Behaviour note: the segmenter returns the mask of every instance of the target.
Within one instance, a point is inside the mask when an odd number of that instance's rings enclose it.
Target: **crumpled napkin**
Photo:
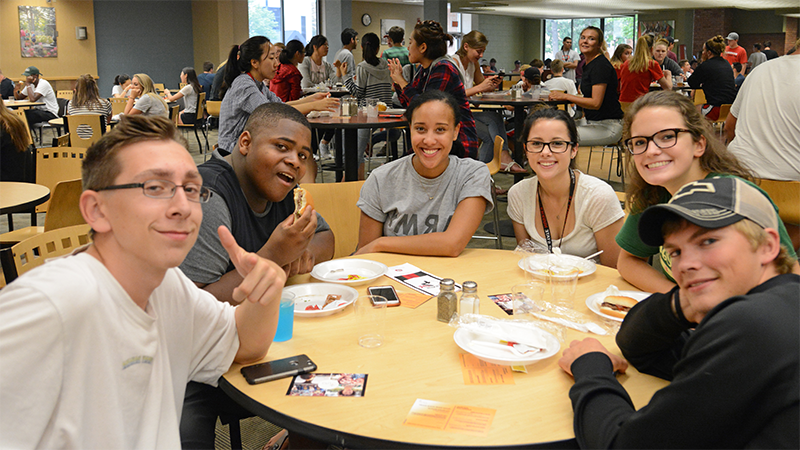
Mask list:
[[[547,349],[547,341],[544,332],[531,323],[522,323],[505,320],[496,319],[492,317],[470,314],[460,316],[459,323],[459,328],[463,328],[468,330],[475,334],[478,340],[493,342],[501,340],[523,344],[541,349]]]
[[[333,116],[333,112],[329,111],[312,111],[307,114],[307,118],[310,119],[321,117],[331,117]]]

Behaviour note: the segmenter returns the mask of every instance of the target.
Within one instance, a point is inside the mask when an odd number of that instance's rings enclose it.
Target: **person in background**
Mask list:
[[[662,247],[648,245],[642,242],[637,231],[642,212],[649,206],[665,203],[683,186],[690,182],[718,177],[737,177],[750,183],[753,174],[729,152],[717,136],[709,121],[704,119],[689,97],[670,91],[657,91],[648,94],[634,102],[625,117],[624,127],[625,145],[634,157],[629,159],[627,171],[629,178],[626,188],[627,200],[630,207],[630,213],[616,239],[621,249],[617,269],[625,280],[646,292],[667,292],[674,287],[671,253]],[[790,238],[775,208],[774,214],[778,220],[781,243],[790,249],[791,256],[796,257]],[[646,262],[652,256],[659,260],[657,269]],[[796,266],[795,272],[800,274],[800,266]]]
[[[689,61],[687,60],[681,60],[680,62],[679,60],[679,65],[684,74],[684,76],[687,81],[693,72],[693,70]]]
[[[551,252],[554,247],[561,247],[562,253],[584,257],[602,250],[599,260],[601,264],[611,267],[616,267],[619,248],[614,239],[624,222],[624,213],[612,188],[605,182],[576,170],[575,161],[578,151],[578,135],[575,123],[565,111],[547,108],[534,111],[526,118],[523,130],[524,146],[529,164],[535,175],[512,186],[508,193],[508,214],[511,219],[518,245],[531,239],[536,246]],[[574,85],[570,80],[563,79],[568,83]]]
[[[210,95],[210,100],[216,101],[220,101],[221,99],[220,91],[224,80],[225,66],[227,64],[227,60],[224,60],[217,68],[216,73],[213,78]]]
[[[654,40],[652,47],[652,55],[654,60],[661,66],[664,76],[671,81],[673,76],[679,76],[683,77],[683,72],[678,63],[667,56],[668,41],[661,38]]]
[[[410,64],[408,57],[408,49],[402,45],[404,37],[404,28],[397,26],[392,26],[387,33],[388,48],[382,52],[381,58],[387,61],[394,59],[398,59],[403,66]]]
[[[626,44],[621,44],[616,47],[613,55],[610,61],[614,67],[618,74],[621,67],[623,63],[629,59],[633,53],[633,49],[630,45]]]
[[[207,99],[210,99],[212,86],[214,77],[213,69],[214,69],[213,63],[210,61],[205,61],[203,64],[203,73],[197,75],[197,79],[203,90],[206,94]]]
[[[172,96],[169,90],[165,89],[164,94],[166,102],[174,102],[181,98],[184,98],[184,110],[178,115],[178,124],[194,124],[196,120],[199,94],[203,91],[195,71],[192,67],[186,67],[182,69],[180,76],[181,82],[187,84]]]
[[[700,64],[698,60],[697,59],[693,59],[690,63],[690,66],[692,70],[693,73],[699,65]]]
[[[0,69],[0,98],[3,99],[14,98],[14,83],[8,78],[4,76]]]
[[[493,73],[499,73],[499,71],[496,67],[496,62],[497,62],[495,58],[491,58],[489,62],[489,70]]]
[[[626,361],[592,338],[572,342],[557,364],[576,380],[569,392],[574,411],[574,432],[579,448],[796,448],[800,438],[798,419],[800,413],[799,378],[800,356],[799,308],[800,276],[790,273],[796,262],[779,242],[778,220],[769,201],[748,183],[736,178],[711,178],[686,184],[668,203],[649,207],[643,214],[638,231],[641,240],[651,246],[662,246],[672,254],[677,285],[667,293],[655,293],[629,310],[615,339]],[[614,374],[626,372],[628,362],[641,372],[669,380],[670,384],[655,393],[647,405],[635,405]]]
[[[186,384],[189,380],[214,386],[232,363],[251,364],[266,356],[277,327],[280,297],[287,275],[274,263],[242,249],[227,229],[216,230],[225,250],[244,279],[232,288],[240,305],[235,308],[198,288],[177,268],[194,244],[203,218],[201,206],[210,196],[182,137],[168,118],[137,116],[124,116],[118,125],[88,149],[82,164],[83,190],[78,207],[91,229],[91,243],[28,272],[3,288],[0,294],[0,387],[0,431],[4,445],[13,448],[180,448],[179,423]]]
[[[748,60],[747,54],[745,49],[738,45],[739,35],[735,32],[731,32],[724,40],[728,42],[724,50],[723,57],[731,66],[734,62],[738,62],[745,66]]]
[[[323,83],[335,77],[335,70],[324,58],[328,54],[329,48],[328,41],[326,37],[322,35],[315,35],[305,47],[305,58],[298,67],[302,75],[302,88],[310,88]]]
[[[767,58],[765,54],[761,52],[761,43],[754,43],[753,47],[754,51],[753,52],[748,59],[747,64],[747,74],[751,73],[756,67],[762,63],[767,61]]]
[[[33,183],[35,179],[34,168],[31,163],[36,159],[28,151],[30,138],[30,132],[25,123],[5,106],[5,102],[0,101],[0,181],[28,182]]]
[[[776,51],[772,49],[771,48],[771,41],[765,41],[764,43],[764,47],[763,52],[767,58],[767,60],[770,60],[778,57],[778,55]]]
[[[479,225],[484,214],[492,210],[490,172],[485,164],[468,158],[461,158],[451,154],[453,144],[459,137],[461,106],[450,94],[439,90],[428,90],[412,99],[405,114],[410,125],[413,153],[375,169],[364,183],[357,205],[361,210],[358,250],[356,254],[382,252],[435,256],[458,256],[464,249]],[[416,39],[412,36],[410,54],[413,62]]]
[[[340,66],[345,62],[347,68],[340,77],[339,70],[332,80],[338,82],[343,82],[344,77],[351,77],[354,75],[356,66],[352,52],[356,47],[358,42],[357,38],[358,34],[353,28],[345,28],[340,35],[343,47],[337,52],[334,58],[333,66],[338,68]]]
[[[127,98],[130,94],[131,77],[127,74],[120,74],[115,77],[114,82],[112,89],[112,97],[117,98]]]
[[[493,74],[489,68],[488,62],[487,60],[482,58],[480,61],[480,66],[481,70],[484,75],[491,74]]]
[[[616,72],[610,62],[602,53],[603,31],[596,27],[587,27],[581,32],[579,45],[582,53],[586,59],[582,81],[580,86],[583,97],[568,94],[557,91],[550,91],[550,100],[565,100],[584,108],[584,114],[588,124],[577,127],[581,143],[585,146],[604,145],[618,142],[622,134],[622,126],[621,121],[623,114],[619,104],[618,83]]]
[[[515,60],[514,63],[514,68],[512,71],[512,73],[521,73],[521,61],[519,60]]]
[[[22,75],[26,77],[25,83],[21,81],[15,88],[14,93],[15,99],[20,100],[27,99],[31,101],[42,101],[46,105],[25,109],[25,114],[29,126],[34,124],[41,123],[57,118],[58,110],[58,104],[54,90],[48,81],[42,78],[39,70],[36,66],[31,66],[26,69]]]
[[[653,36],[645,34],[639,38],[636,45],[636,50],[633,56],[623,64],[618,72],[620,93],[619,100],[623,110],[638,98],[648,93],[652,82],[658,82],[662,89],[669,91],[672,87],[672,80],[666,76],[658,62],[651,57]]]
[[[669,45],[668,44],[667,53],[667,57],[671,59],[675,62],[676,62],[677,64],[678,60],[677,56],[673,51],[675,45],[675,42],[679,41],[670,36],[668,36],[664,39],[666,39]]]
[[[110,102],[104,98],[100,97],[99,90],[96,82],[90,74],[84,74],[79,77],[76,83],[75,94],[68,104],[67,111],[67,115],[84,115],[89,114],[100,115],[105,118],[105,124],[110,121],[112,114],[112,107]],[[92,130],[90,126],[85,124],[78,126],[77,131],[78,136],[84,139],[88,139],[92,137]]]
[[[478,64],[479,60],[483,55],[489,40],[479,31],[473,30],[465,35],[462,39],[462,45],[456,52],[453,59],[461,75],[467,97],[480,93],[495,91],[503,83],[499,76],[492,76],[484,77]],[[505,137],[506,133],[502,115],[495,111],[487,110],[473,113],[476,123],[476,132],[481,142],[478,152],[478,159],[483,162],[492,161],[495,136],[500,136],[504,138],[503,150],[504,154],[501,159],[501,170],[513,173],[525,173],[524,169],[514,162],[509,152]]]
[[[395,90],[402,105],[407,106],[415,96],[427,91],[440,90],[449,93],[461,107],[460,115],[459,138],[453,146],[453,152],[459,157],[478,158],[478,141],[475,124],[460,73],[452,58],[447,53],[447,45],[453,43],[453,37],[445,32],[439,23],[431,20],[417,23],[409,39],[409,60],[413,63],[419,63],[422,68],[416,74],[410,83],[405,80],[399,60],[388,61]]]
[[[284,270],[286,277],[310,272],[315,263],[330,260],[334,251],[334,237],[325,221],[311,207],[307,207],[299,218],[295,218],[293,190],[308,166],[303,162],[312,158],[310,125],[304,115],[288,105],[277,103],[267,103],[259,106],[251,113],[232,153],[224,158],[219,152],[214,152],[211,159],[197,168],[203,180],[203,186],[214,193],[202,207],[203,217],[196,242],[179,268],[201,289],[212,294],[221,303],[237,304],[243,300],[232,295],[232,288],[240,283],[242,276],[216,236],[218,228],[227,227],[245,251],[251,252],[276,264]],[[243,418],[253,415],[217,388],[202,383],[190,382],[187,386],[180,427],[183,449],[214,449],[215,422],[220,414]]]
[[[362,39],[362,60],[355,69],[355,77],[345,75],[348,70],[346,61],[337,67],[337,76],[344,78],[344,84],[351,94],[358,99],[360,106],[366,106],[366,99],[375,99],[388,105],[392,105],[392,81],[387,61],[377,57],[380,47],[380,40],[375,33],[366,33]],[[372,129],[358,129],[358,174],[359,180],[365,179],[365,154],[371,137]],[[400,136],[398,130],[389,130],[387,134],[389,140],[397,140]]]
[[[692,89],[703,89],[707,103],[701,106],[701,111],[706,118],[713,121],[718,118],[721,104],[732,104],[736,96],[736,88],[732,69],[730,64],[720,56],[725,46],[722,35],[718,35],[704,42],[702,55],[703,63],[697,67],[692,76],[687,82]]]
[[[745,79],[744,70],[741,63],[735,62],[732,66],[735,87],[738,92],[743,83]]]
[[[161,116],[167,118],[169,117],[169,107],[162,97],[157,94],[152,81],[148,75],[144,74],[135,74],[132,79],[130,90],[130,94],[124,110],[124,115],[134,115],[141,114],[147,116]]]
[[[578,61],[580,61],[580,56],[578,52],[572,49],[572,37],[564,37],[560,51],[556,52],[553,57],[554,60],[562,60],[564,63],[564,77],[576,83],[576,77],[575,70],[577,67]]]
[[[521,80],[516,84],[523,90],[524,94],[530,92],[533,87],[541,84],[541,75],[539,69],[535,67],[528,67],[523,70]]]
[[[552,61],[551,68],[552,77],[542,84],[549,90],[563,90],[566,94],[573,95],[577,95],[577,90],[575,84],[570,80],[563,77],[563,61],[560,60]],[[567,110],[570,116],[574,116],[575,111],[573,106],[567,106]]]
[[[288,42],[284,48],[280,50],[280,65],[275,76],[270,82],[270,90],[273,92],[285,102],[302,99],[303,93],[301,86],[302,82],[302,75],[297,67],[304,60],[304,46],[301,41],[294,39]]]

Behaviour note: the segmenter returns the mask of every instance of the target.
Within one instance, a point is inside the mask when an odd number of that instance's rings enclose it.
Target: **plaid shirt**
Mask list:
[[[462,118],[459,139],[465,149],[465,157],[478,158],[478,140],[475,123],[460,74],[454,64],[446,60],[442,60],[426,68],[421,68],[412,81],[403,89],[397,84],[393,84],[402,105],[406,107],[415,96],[428,90],[440,90],[451,94],[461,107]]]

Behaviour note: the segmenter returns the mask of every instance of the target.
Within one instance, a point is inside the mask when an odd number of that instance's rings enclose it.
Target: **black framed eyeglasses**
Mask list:
[[[543,142],[532,140],[524,142],[525,151],[529,153],[541,153],[545,147],[548,147],[552,153],[563,153],[567,151],[571,145],[575,144],[574,142],[562,141],[557,140],[550,142]]]
[[[182,188],[188,200],[199,203],[205,203],[211,198],[211,191],[207,188],[199,184],[193,183],[187,183],[183,185],[179,185],[167,180],[148,180],[142,183],[134,183],[108,186],[103,188],[95,189],[95,191],[115,190],[126,189],[142,188],[143,194],[148,197],[158,199],[169,199],[174,197],[178,187]]]
[[[662,130],[650,136],[637,136],[629,138],[624,141],[625,146],[631,154],[636,155],[644,153],[647,149],[651,140],[658,148],[663,149],[670,148],[676,146],[678,135],[681,132],[687,132],[692,133],[691,130],[679,128],[668,129]]]

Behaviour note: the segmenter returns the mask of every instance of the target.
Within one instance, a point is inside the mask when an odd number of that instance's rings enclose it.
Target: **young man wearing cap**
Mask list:
[[[739,35],[732,31],[726,38],[727,44],[725,51],[722,56],[732,65],[733,63],[738,62],[742,64],[743,66],[747,64],[748,59],[747,54],[744,48],[738,45]]]
[[[667,51],[667,57],[671,59],[675,62],[677,63],[678,61],[677,55],[673,52],[673,47],[674,49],[675,44],[678,40],[670,36],[667,36],[666,39],[668,41],[669,45]]]
[[[26,77],[26,82],[21,82],[15,87],[14,94],[15,99],[21,100],[26,98],[33,102],[40,101],[45,103],[44,107],[30,108],[25,110],[26,117],[29,125],[48,121],[57,118],[58,110],[58,104],[54,90],[48,81],[42,78],[38,68],[34,66],[29,66],[22,75]]]
[[[689,183],[674,195],[669,203],[652,206],[643,213],[638,229],[642,240],[651,245],[662,245],[671,253],[677,286],[666,294],[654,294],[631,309],[616,338],[624,357],[641,372],[671,380],[671,384],[655,393],[649,404],[637,411],[614,373],[624,373],[629,363],[591,338],[572,342],[558,364],[576,379],[570,395],[575,413],[575,432],[580,448],[796,448],[800,438],[798,419],[800,412],[800,276],[790,273],[794,260],[779,243],[778,224],[771,202],[755,188],[737,178],[712,178]]]

